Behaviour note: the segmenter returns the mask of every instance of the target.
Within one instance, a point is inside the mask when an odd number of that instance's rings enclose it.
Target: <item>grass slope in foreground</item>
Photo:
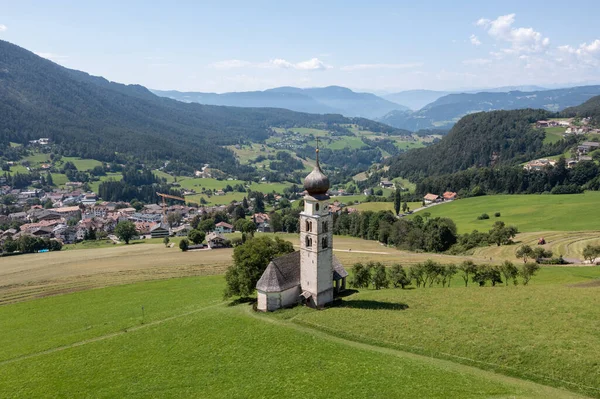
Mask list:
[[[569,301],[561,292],[558,306],[546,298],[557,289],[557,281],[576,282],[599,276],[598,269],[570,269],[567,278],[563,268],[544,269],[538,283],[530,287],[459,288],[459,281],[450,289],[437,289],[364,291],[344,299],[344,306],[320,312],[299,308],[273,314],[253,314],[247,305],[228,306],[222,302],[223,276],[212,276],[139,283],[52,297],[0,307],[0,397],[325,397],[574,397],[573,393],[561,391],[450,362],[417,356],[390,348],[391,341],[403,349],[415,339],[421,347],[459,353],[462,347],[471,357],[489,353],[501,359],[515,351],[520,355],[513,367],[525,369],[536,363],[543,368],[562,359],[564,366],[549,370],[558,378],[597,384],[598,334],[597,295],[582,301],[598,290],[574,288]],[[537,317],[518,316],[527,302]],[[404,310],[393,310],[400,302],[409,306]],[[516,307],[506,306],[507,300],[518,302]],[[581,329],[582,318],[588,319],[589,325]],[[323,334],[319,329],[332,329],[333,334]],[[564,369],[575,363],[572,375]],[[320,324],[316,330],[301,325]],[[562,325],[564,330],[557,336],[553,333]],[[531,341],[535,331],[544,335]],[[145,306],[144,325],[140,307]],[[352,340],[335,337],[347,334]],[[374,304],[385,309],[371,309]],[[542,319],[552,311],[548,321]]]
[[[516,225],[521,232],[550,231],[572,231],[597,230],[600,217],[600,192],[586,192],[582,194],[556,195],[504,195],[486,196],[462,199],[449,203],[431,207],[424,211],[416,214],[423,216],[423,212],[430,212],[431,217],[448,217],[454,220],[460,233],[465,233],[473,230],[486,231],[490,229],[496,220],[502,220],[508,225]],[[486,212],[491,217],[487,220],[477,220],[477,217]],[[501,212],[500,218],[493,217],[495,212]]]

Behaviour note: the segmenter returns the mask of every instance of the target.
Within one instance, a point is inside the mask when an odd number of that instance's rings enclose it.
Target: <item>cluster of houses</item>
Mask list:
[[[184,205],[172,205],[163,210],[162,205],[152,204],[144,205],[142,209],[135,209],[125,202],[100,202],[94,193],[84,193],[77,189],[56,190],[48,193],[41,190],[20,190],[2,185],[0,195],[12,194],[17,200],[11,207],[12,213],[0,214],[0,225],[15,227],[0,231],[0,246],[8,239],[17,239],[24,234],[42,238],[52,238],[60,241],[64,244],[74,243],[88,238],[91,230],[95,236],[117,240],[113,234],[118,222],[127,221],[133,222],[141,238],[161,238],[171,236],[187,236],[192,229],[190,223],[195,216],[227,211],[228,206],[193,207]],[[225,222],[216,223],[215,229],[207,237],[208,247],[215,248],[224,246],[226,241],[224,234],[233,232],[234,226]],[[270,216],[264,213],[256,213],[250,217],[256,225],[257,231],[270,232]],[[163,215],[178,212],[181,221],[173,226],[166,225]],[[45,207],[32,203],[44,203]],[[48,202],[52,202],[52,207],[48,208]]]
[[[591,118],[582,118],[579,124],[574,124],[573,119],[553,120],[541,120],[536,123],[537,128],[560,127],[564,127],[565,129],[563,136],[574,135],[581,135],[585,134],[592,133],[600,134],[600,129],[591,127],[590,124]]]
[[[428,193],[423,197],[423,203],[426,205],[443,202],[448,201],[452,201],[458,198],[458,197],[457,193],[448,191],[444,192],[441,196],[436,194]]]
[[[591,161],[592,157],[588,154],[595,150],[600,149],[600,142],[586,141],[577,146],[577,149],[574,155],[574,158],[567,160],[567,167],[570,168],[574,167],[578,162],[587,161]],[[522,167],[529,171],[540,171],[547,167],[553,167],[557,164],[555,160],[549,159],[543,158],[545,159],[539,159],[528,162]]]

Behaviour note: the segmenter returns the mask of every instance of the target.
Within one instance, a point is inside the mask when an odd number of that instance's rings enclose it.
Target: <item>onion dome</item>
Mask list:
[[[324,174],[320,167],[318,156],[319,151],[317,148],[316,153],[316,162],[315,166],[309,175],[307,175],[304,181],[304,187],[310,196],[326,194],[328,192],[330,185],[328,177]]]

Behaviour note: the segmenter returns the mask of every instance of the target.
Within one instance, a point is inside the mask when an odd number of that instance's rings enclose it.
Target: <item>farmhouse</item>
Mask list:
[[[579,145],[577,149],[579,154],[586,154],[589,152],[597,149],[600,148],[600,143],[598,142],[591,142],[587,141],[589,142],[584,142],[580,145]]]
[[[425,204],[429,204],[440,201],[440,197],[439,196],[434,194],[428,193],[423,198],[423,200]]]
[[[213,249],[216,248],[220,248],[225,247],[226,239],[224,236],[219,233],[213,232],[212,232],[208,234],[206,238],[209,248]]]
[[[391,182],[387,180],[384,180],[380,182],[380,186],[383,188],[394,188],[394,184]]]
[[[448,192],[444,192],[442,196],[444,201],[451,201],[456,199],[457,198],[457,194],[456,192],[452,192],[446,191]]]
[[[263,311],[271,311],[284,307],[302,303],[315,308],[321,308],[332,302],[336,293],[345,289],[346,281],[348,274],[339,261],[333,254],[332,215],[330,211],[328,202],[330,198],[327,194],[329,187],[329,179],[323,173],[319,164],[317,148],[317,155],[316,164],[312,172],[305,178],[304,185],[307,193],[304,198],[304,209],[300,216],[300,250],[277,258],[272,260],[259,280],[256,287],[258,299],[257,309]]]
[[[215,229],[214,231],[222,234],[226,233],[230,233],[233,231],[233,227],[231,224],[224,222],[220,222],[215,225]]]
[[[555,166],[556,162],[557,161],[545,159],[539,159],[537,160],[531,161],[527,163],[524,167],[525,170],[532,171],[530,170],[538,171],[543,169],[548,166]]]
[[[160,223],[155,224],[150,230],[151,239],[152,238],[162,238],[167,237],[169,236],[169,232],[168,228],[167,228]]]

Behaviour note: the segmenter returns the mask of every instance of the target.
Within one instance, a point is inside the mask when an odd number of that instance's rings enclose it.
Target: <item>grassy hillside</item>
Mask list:
[[[552,231],[572,231],[595,230],[599,228],[600,212],[598,205],[600,198],[600,192],[587,192],[583,194],[561,195],[508,195],[486,196],[462,199],[453,202],[431,207],[423,212],[429,212],[432,217],[443,216],[454,220],[460,233],[470,232],[475,229],[482,231],[488,231],[496,220],[501,220],[510,225],[516,225],[521,232]],[[486,212],[491,217],[487,220],[477,220],[477,217]],[[493,217],[495,212],[501,212],[500,218]]]
[[[461,398],[490,397],[571,397],[575,394],[459,364],[463,362],[517,376],[528,370],[527,377],[593,395],[598,382],[594,355],[598,349],[597,323],[598,295],[589,296],[591,290],[559,288],[557,281],[586,281],[586,275],[600,276],[597,271],[582,273],[580,269],[546,269],[529,287],[465,288],[405,290],[365,290],[344,299],[340,306],[321,312],[298,308],[273,314],[254,314],[246,304],[230,307],[220,299],[224,282],[221,275],[139,283],[47,298],[0,307],[0,396],[5,397],[100,397],[282,397],[328,397],[337,396]],[[502,305],[516,299],[517,312]],[[549,292],[561,299],[556,303],[545,300]],[[553,379],[544,381],[541,375],[551,375]],[[548,318],[550,307],[558,307]],[[508,361],[514,368],[502,367]]]

